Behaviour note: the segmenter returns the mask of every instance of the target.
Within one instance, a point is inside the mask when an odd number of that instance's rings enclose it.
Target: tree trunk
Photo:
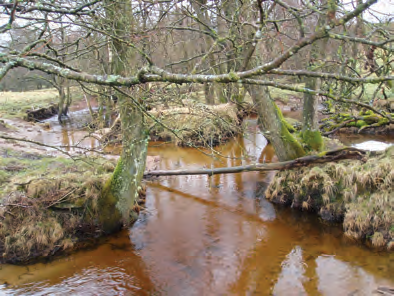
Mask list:
[[[267,86],[253,86],[251,85],[246,87],[248,90],[256,107],[259,118],[259,124],[262,128],[264,135],[270,142],[273,146],[280,161],[285,161],[295,159],[305,155],[305,151],[300,144],[287,129],[287,125],[280,110],[271,98]]]
[[[64,78],[59,77],[57,85],[58,85],[59,101],[58,119],[59,123],[62,123],[62,118],[64,109],[64,105],[66,98],[66,96],[64,86]]]
[[[144,125],[142,112],[131,101],[128,97],[118,92],[117,95],[120,108],[120,117],[122,128],[122,152],[121,157],[111,178],[105,186],[99,202],[99,216],[102,227],[105,232],[112,232],[117,230],[124,224],[128,225],[135,220],[132,210],[134,206],[145,168],[148,139],[148,135]],[[106,11],[108,19],[113,21],[114,34],[121,36],[131,36],[133,24],[130,2],[114,3],[110,1],[113,5]],[[125,76],[131,73],[130,67],[132,56],[130,48],[125,44],[114,38],[112,41],[114,52],[112,63],[112,74]],[[122,10],[122,15],[117,14]]]
[[[132,210],[138,196],[138,192],[145,168],[148,139],[148,135],[144,129],[142,113],[123,97],[121,101],[120,113],[122,128],[122,143],[123,147],[121,157],[111,178],[105,186],[102,196],[99,203],[100,221],[104,231],[109,233],[117,230],[124,224],[128,225],[135,220]]]
[[[323,150],[324,146],[323,139],[319,129],[318,118],[318,97],[311,94],[305,93],[303,107],[303,129],[301,135],[304,143],[314,150],[319,151]],[[311,71],[314,71],[322,62],[326,48],[328,39],[322,39],[324,40],[319,40],[312,44],[311,48],[309,66]],[[336,5],[334,0],[325,0],[321,2],[324,5],[328,5],[327,15],[321,14],[318,19],[316,30],[324,26],[331,18],[331,20],[335,18]],[[308,77],[305,86],[308,89],[315,90],[319,89],[320,79]]]
[[[72,102],[72,98],[71,94],[70,87],[68,84],[67,87],[66,101],[63,112],[63,115],[68,116],[68,111],[70,106]]]
[[[303,114],[303,125],[302,136],[303,142],[309,146],[312,150],[321,151],[323,148],[323,140],[319,129],[318,118],[318,97],[312,94],[304,93]],[[306,89],[316,90],[318,81],[316,78],[308,78],[305,84]]]
[[[206,25],[213,31],[213,27],[210,20],[205,11],[203,11],[203,7],[206,3],[206,0],[199,0],[195,1],[190,1],[193,8],[196,12],[198,18],[203,23],[199,23],[200,30],[207,30]],[[202,52],[206,54],[208,59],[209,65],[211,69],[214,74],[218,74],[215,58],[214,54],[208,53],[214,45],[212,38],[206,35],[203,36],[204,41],[201,45]],[[224,93],[224,87],[222,84],[213,82],[211,88],[213,88],[215,94],[218,102],[225,103],[228,101]],[[206,100],[210,100],[208,97]],[[206,26],[202,25],[205,24]],[[206,57],[202,58],[205,59]]]
[[[213,105],[215,104],[215,100],[213,90],[213,86],[211,84],[207,83],[205,83],[204,86],[204,92],[207,106],[208,105]]]

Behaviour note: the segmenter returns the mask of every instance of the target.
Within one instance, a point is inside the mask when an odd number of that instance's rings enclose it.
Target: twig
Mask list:
[[[57,204],[61,203],[64,199],[76,190],[78,188],[73,188],[73,189],[64,195],[59,199],[54,202],[45,208],[49,208],[56,204]]]

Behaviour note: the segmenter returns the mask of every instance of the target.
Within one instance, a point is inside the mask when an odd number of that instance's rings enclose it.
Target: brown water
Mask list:
[[[133,227],[109,238],[107,242],[92,250],[80,251],[63,258],[58,258],[51,262],[32,265],[26,267],[3,265],[0,271],[0,294],[9,295],[238,295],[370,295],[379,286],[394,287],[394,254],[375,252],[345,238],[340,227],[324,225],[316,216],[274,206],[263,198],[263,191],[273,174],[251,172],[247,173],[212,176],[184,176],[168,177],[148,182],[146,210]],[[254,162],[275,161],[273,150],[256,128],[255,120],[249,120],[248,134],[221,147],[217,159],[211,158],[212,151],[199,151],[157,143],[150,144],[149,154],[162,156],[157,169],[167,169],[233,166]]]

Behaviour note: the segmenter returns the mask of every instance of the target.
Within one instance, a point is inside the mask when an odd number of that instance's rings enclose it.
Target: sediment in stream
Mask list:
[[[370,156],[365,162],[356,160],[348,160],[316,166],[283,171],[277,173],[264,194],[272,202],[284,204],[307,211],[317,212],[325,220],[342,222],[345,235],[356,240],[362,240],[375,247],[390,250],[394,250],[394,147],[389,147],[385,152],[377,156]]]

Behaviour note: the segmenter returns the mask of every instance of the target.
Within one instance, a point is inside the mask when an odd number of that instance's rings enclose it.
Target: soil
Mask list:
[[[58,114],[58,109],[59,109],[57,104],[53,104],[55,105],[50,105],[49,107],[37,109],[38,110],[30,110],[26,111],[26,115],[24,117],[25,120],[29,122],[38,122],[42,120],[47,119],[57,114]]]

